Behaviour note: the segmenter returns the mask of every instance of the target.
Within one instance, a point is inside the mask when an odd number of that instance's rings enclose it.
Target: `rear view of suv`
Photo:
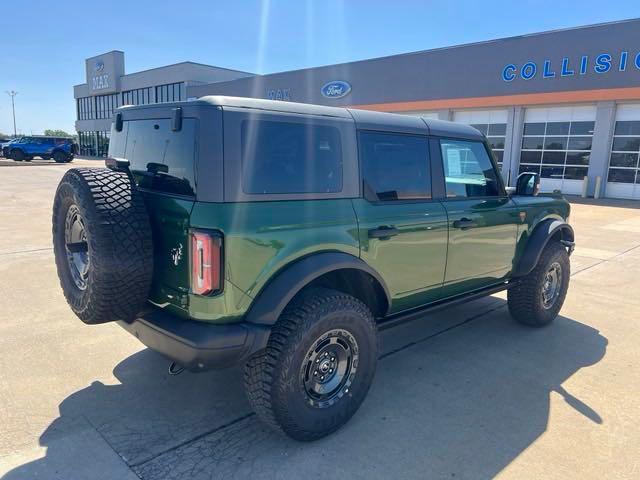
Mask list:
[[[6,156],[16,161],[29,161],[37,156],[45,160],[53,158],[56,163],[66,163],[72,161],[78,148],[71,138],[38,136],[28,136],[12,142],[6,147],[7,151]]]
[[[377,331],[411,319],[428,317],[434,310],[506,290],[510,314],[517,322],[538,328],[554,321],[568,291],[574,234],[567,222],[570,205],[560,196],[538,196],[538,175],[527,171],[519,176],[515,191],[507,191],[485,136],[472,127],[429,119],[351,109],[229,97],[205,97],[197,101],[124,107],[117,111],[110,138],[108,168],[71,168],[59,183],[53,207],[53,245],[61,287],[73,311],[87,325],[115,321],[149,347],[173,360],[172,369],[204,370],[242,363],[248,400],[262,421],[298,440],[314,440],[335,431],[357,411],[373,381],[379,350]]]

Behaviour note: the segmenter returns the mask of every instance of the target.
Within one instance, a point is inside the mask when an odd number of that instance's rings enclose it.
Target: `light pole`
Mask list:
[[[16,125],[15,114],[15,108],[14,97],[19,93],[11,89],[11,91],[10,91],[5,92],[11,97],[12,105],[13,120],[14,132],[14,138],[17,137]]]

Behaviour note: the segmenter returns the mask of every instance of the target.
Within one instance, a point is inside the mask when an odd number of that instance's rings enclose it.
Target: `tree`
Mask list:
[[[63,130],[55,129],[48,129],[44,130],[44,136],[61,137],[72,137],[75,135],[71,134],[70,134]]]

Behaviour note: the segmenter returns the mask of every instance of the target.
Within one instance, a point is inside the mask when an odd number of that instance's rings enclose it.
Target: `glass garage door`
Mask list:
[[[591,151],[596,112],[595,106],[576,106],[572,107],[542,108],[526,109],[525,116],[519,172],[532,171],[541,174],[541,191],[548,192],[559,190],[567,194],[580,194],[582,190],[583,178],[587,175]]]
[[[458,111],[454,112],[454,121],[471,125],[486,135],[489,143],[501,169],[503,165],[505,144],[506,130],[508,114],[508,110],[469,110],[467,111]]]
[[[640,199],[640,175],[639,171],[640,151],[640,105],[618,105],[616,115],[616,120],[608,170],[606,193],[607,197]]]

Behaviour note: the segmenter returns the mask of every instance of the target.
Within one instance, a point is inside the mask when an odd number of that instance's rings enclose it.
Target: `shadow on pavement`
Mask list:
[[[72,458],[60,439],[87,421],[140,478],[304,478],[311,472],[325,479],[324,473],[359,478],[492,478],[546,431],[552,391],[562,396],[567,404],[598,425],[603,422],[598,413],[562,387],[563,383],[580,369],[596,363],[605,356],[607,341],[597,330],[562,316],[550,327],[532,330],[509,321],[506,308],[499,308],[481,321],[470,322],[439,335],[427,331],[428,320],[411,323],[411,346],[383,356],[369,398],[348,425],[331,437],[309,444],[296,443],[266,429],[250,411],[243,394],[240,369],[171,377],[166,374],[167,361],[147,349],[124,360],[113,371],[121,384],[105,385],[98,381],[66,398],[59,406],[60,415],[40,437],[40,444],[48,447],[46,457],[19,467],[5,475],[4,480],[35,478],[61,462],[57,457]],[[81,444],[76,455],[84,455]]]

